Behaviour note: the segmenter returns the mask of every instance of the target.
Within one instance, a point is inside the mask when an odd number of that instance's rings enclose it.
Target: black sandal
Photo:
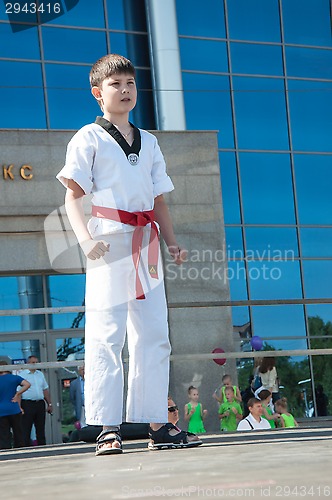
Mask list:
[[[97,456],[101,455],[118,454],[122,453],[122,442],[120,433],[116,431],[107,430],[103,430],[98,436],[96,440],[96,448],[95,455]],[[107,443],[111,443],[115,442],[116,440],[120,445],[120,447],[104,447],[103,445]]]
[[[188,440],[188,436],[195,436],[195,434],[180,430],[176,435],[171,435],[169,431],[172,429],[178,430],[179,429],[170,423],[166,423],[157,431],[153,431],[150,427],[149,432],[150,441],[148,445],[149,450],[175,449],[178,448],[187,448],[196,447],[202,444],[202,441],[199,439],[192,441]]]

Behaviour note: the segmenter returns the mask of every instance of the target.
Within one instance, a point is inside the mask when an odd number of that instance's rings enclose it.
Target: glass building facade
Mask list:
[[[232,310],[235,335],[239,335],[244,349],[251,335],[261,336],[267,347],[275,349],[301,349],[332,346],[332,79],[331,0],[208,0],[204,3],[193,0],[175,0],[186,122],[187,130],[217,130]],[[0,128],[76,129],[93,120],[98,112],[93,97],[89,98],[88,73],[92,63],[107,52],[120,53],[130,58],[137,68],[139,99],[132,118],[141,128],[156,129],[156,111],[152,60],[145,0],[93,0],[93,13],[90,0],[80,0],[71,11],[44,24],[27,25],[21,19],[15,23],[2,8],[0,16],[0,69],[1,73]],[[304,357],[291,359],[299,370],[294,385],[309,399],[315,401],[314,388],[321,384],[332,400],[332,365],[330,357]],[[40,283],[44,307],[82,306],[84,297],[83,276],[43,276]],[[0,309],[21,308],[20,280],[16,277],[0,277]],[[64,330],[72,327],[82,331],[84,318],[73,314],[49,316],[35,324],[32,329]],[[31,327],[19,317],[0,317],[0,332],[21,331]],[[72,352],[81,350],[81,339],[71,344]]]

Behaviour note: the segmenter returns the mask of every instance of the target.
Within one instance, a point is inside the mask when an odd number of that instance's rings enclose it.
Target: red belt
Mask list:
[[[138,271],[141,254],[143,237],[143,229],[147,224],[151,223],[151,228],[148,252],[148,270],[151,277],[158,280],[158,265],[159,243],[159,235],[157,226],[154,219],[154,211],[132,212],[105,207],[96,206],[92,205],[92,215],[101,218],[105,218],[126,224],[128,224],[137,227],[134,231],[132,242],[132,256],[136,272],[136,299],[140,300],[145,298],[144,292]]]

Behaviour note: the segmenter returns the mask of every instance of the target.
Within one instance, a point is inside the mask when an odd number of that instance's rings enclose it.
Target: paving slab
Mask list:
[[[162,498],[268,498],[272,499],[293,498],[320,499],[332,497],[332,428],[312,429],[301,429],[206,435],[202,446],[192,449],[148,451],[146,441],[132,441],[124,443],[124,453],[120,455],[94,457],[94,445],[85,443],[75,443],[4,451],[0,452],[0,475],[1,479],[0,498],[5,500],[28,499],[72,500]]]

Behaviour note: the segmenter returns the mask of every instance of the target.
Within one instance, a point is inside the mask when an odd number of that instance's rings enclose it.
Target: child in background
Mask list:
[[[226,402],[221,404],[219,410],[219,419],[221,419],[220,427],[221,431],[236,431],[238,423],[242,418],[242,410],[240,404],[235,400],[235,396],[234,387],[230,386],[225,388],[225,392]]]
[[[205,433],[206,431],[204,427],[203,421],[206,417],[209,412],[205,409],[203,410],[202,404],[198,402],[199,398],[199,394],[197,388],[191,385],[188,390],[189,402],[185,405],[184,410],[184,417],[185,421],[189,421],[188,432],[196,434],[199,433]]]
[[[279,424],[280,422],[282,428],[294,428],[299,426],[299,425],[293,416],[293,415],[288,412],[287,398],[283,397],[275,402],[275,408],[278,413],[280,413],[280,417]]]
[[[220,404],[227,402],[226,396],[225,395],[225,391],[226,387],[233,387],[234,391],[235,399],[238,403],[242,402],[242,399],[240,391],[238,387],[232,384],[232,381],[230,375],[226,374],[222,377],[222,386],[217,388],[215,392],[213,393],[212,397],[217,400]]]
[[[262,418],[264,418],[269,421],[271,428],[276,428],[276,422],[280,418],[280,414],[278,413],[273,413],[270,404],[272,396],[271,392],[265,389],[263,389],[259,394],[258,398],[261,400],[263,409]]]

